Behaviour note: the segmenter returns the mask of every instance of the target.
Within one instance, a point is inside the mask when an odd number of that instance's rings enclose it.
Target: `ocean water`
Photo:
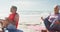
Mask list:
[[[42,22],[41,17],[45,18],[52,12],[50,11],[23,11],[19,12],[20,14],[19,13],[20,17],[20,23],[25,23],[30,24],[28,23],[35,24],[33,23],[40,24],[38,23]]]
[[[45,18],[48,17],[49,14],[51,13],[51,11],[20,11],[19,13],[21,14],[19,14],[20,15],[20,22],[19,22],[20,25],[19,26],[18,29],[20,29],[23,30],[24,32],[41,32],[41,31],[43,29],[43,30],[47,28],[45,26],[42,20],[41,20],[41,17]],[[40,29],[35,29],[40,27]],[[41,25],[42,27],[40,27]],[[34,28],[34,27],[36,27]],[[38,30],[36,31],[36,30]],[[28,27],[29,26],[29,27]],[[33,29],[32,29],[33,28]],[[41,30],[40,29],[41,29]]]

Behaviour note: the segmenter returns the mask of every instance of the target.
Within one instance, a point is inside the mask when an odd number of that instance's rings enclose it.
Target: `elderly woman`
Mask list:
[[[51,14],[46,18],[44,20],[42,16],[41,18],[44,22],[46,26],[46,27],[49,31],[50,32],[57,32],[55,31],[60,32],[60,12],[59,14],[60,6],[58,5],[57,4],[54,8],[54,14]]]

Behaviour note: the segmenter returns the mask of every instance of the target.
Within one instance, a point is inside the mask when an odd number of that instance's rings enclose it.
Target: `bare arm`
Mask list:
[[[19,21],[19,15],[17,13],[14,19],[16,25],[16,21]]]

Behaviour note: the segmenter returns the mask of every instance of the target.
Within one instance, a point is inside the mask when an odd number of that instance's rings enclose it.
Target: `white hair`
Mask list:
[[[59,8],[60,11],[60,5],[54,5],[54,9],[56,6]]]

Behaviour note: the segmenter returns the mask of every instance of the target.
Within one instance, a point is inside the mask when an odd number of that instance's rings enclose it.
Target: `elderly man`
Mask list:
[[[60,6],[58,5],[57,4],[54,8],[54,14],[51,14],[45,19],[42,18],[44,17],[41,17],[42,21],[43,19],[45,24],[46,26],[49,31],[50,32],[56,32],[56,31],[60,32],[60,12],[59,14]]]

